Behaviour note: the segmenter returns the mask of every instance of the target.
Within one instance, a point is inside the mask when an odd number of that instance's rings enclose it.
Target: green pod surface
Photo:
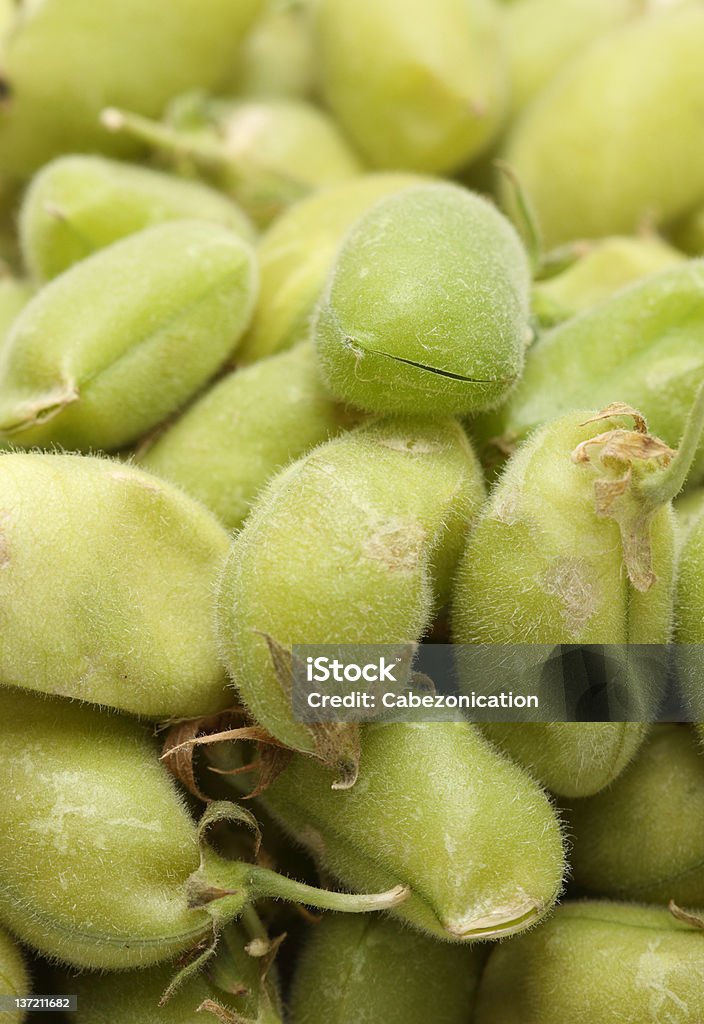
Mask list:
[[[254,229],[244,212],[220,193],[196,182],[186,181],[161,172],[95,156],[73,155],[58,158],[47,165],[34,177],[20,207],[19,228],[23,258],[32,276],[41,282],[51,279],[94,252],[122,238],[162,222],[181,219],[201,219],[214,222],[228,228],[250,243],[254,243]]]
[[[702,674],[704,634],[704,516],[697,514],[680,540],[675,607],[675,618],[676,664],[680,690],[687,704],[692,720],[698,723],[704,723],[704,692],[702,688]],[[696,727],[700,730],[704,728],[701,724]]]
[[[635,488],[669,457],[667,448],[645,433],[618,430],[618,417],[610,421],[584,413],[563,417],[534,434],[514,455],[470,532],[456,576],[453,603],[453,636],[458,644],[664,644],[670,637],[674,581],[674,521],[669,503],[651,507]],[[647,686],[630,694],[635,720],[622,722],[588,722],[494,723],[484,726],[489,736],[533,771],[549,789],[566,796],[588,796],[609,784],[633,757],[644,735],[657,698]],[[610,509],[608,500],[625,485],[628,497]]]
[[[620,237],[616,236],[591,243],[584,243],[584,253],[568,268],[554,277],[535,283],[533,290],[533,311],[542,324],[552,325],[567,319],[596,305],[624,287],[642,278],[682,262],[683,255],[656,236],[634,237]]]
[[[0,759],[3,783],[0,799],[3,827],[0,837],[0,920],[23,940],[44,953],[79,966],[115,969],[158,962],[194,945],[208,933],[209,917],[205,910],[188,910],[184,882],[200,865],[196,829],[169,775],[160,763],[151,730],[125,717],[105,714],[77,704],[4,688],[0,690]]]
[[[422,181],[419,176],[381,173],[361,176],[327,188],[297,203],[276,220],[262,238],[257,252],[261,283],[259,296],[252,323],[237,354],[241,362],[250,362],[291,347],[309,335],[313,313],[339,245],[354,221],[382,197]]]
[[[613,32],[572,61],[530,105],[509,136],[505,154],[534,206],[548,247],[579,238],[632,233],[644,223],[664,224],[702,202],[704,187],[698,169],[704,161],[704,126],[700,113],[704,100],[704,85],[699,62],[704,42],[704,9],[696,2],[671,11],[655,11]]]
[[[682,545],[689,532],[704,511],[704,487],[697,487],[686,491],[682,496],[675,501],[674,506],[676,518],[678,545]]]
[[[263,985],[260,976],[262,962],[247,954],[243,948],[248,939],[240,929],[231,926],[226,929],[215,960],[208,965],[207,971],[185,980],[163,1006],[158,1004],[174,977],[174,966],[160,965],[140,970],[98,974],[86,973],[60,979],[61,991],[77,995],[78,1009],[72,1020],[77,1024],[203,1024],[216,1019],[198,1008],[204,1003],[216,1003],[234,1016],[223,1020],[249,1021],[258,1024],[282,1024],[276,988],[270,980]]]
[[[310,848],[327,870],[357,891],[370,885],[405,884],[411,895],[392,913],[424,932],[446,941],[463,942],[509,935],[531,926],[550,909],[561,888],[563,854],[558,820],[545,794],[529,776],[497,751],[469,723],[436,721],[416,724],[367,724],[362,729],[360,776],[354,787],[342,791],[331,788],[336,775],[305,756],[297,755],[265,793],[264,802],[294,838]]]
[[[3,930],[0,930],[0,996],[25,996],[30,994],[31,989],[29,976],[21,953],[14,939]],[[20,1010],[12,1011],[6,1010],[3,1014],[4,1024],[21,1024],[25,1019],[25,1012]]]
[[[408,189],[382,199],[356,222],[338,251],[314,322],[314,336],[322,374],[332,393],[358,407],[379,412],[434,415],[474,412],[496,406],[508,393],[520,375],[528,332],[528,297],[530,278],[527,258],[513,227],[488,201],[454,184],[428,184]]]
[[[494,948],[480,983],[475,1019],[476,1024],[583,1024],[611,1021],[627,1024],[661,1021],[671,1024],[690,1024],[704,1017],[704,942],[700,931],[676,920],[667,910],[617,903],[597,901],[561,905],[551,920],[530,934]]]
[[[634,761],[608,789],[590,798],[573,802],[567,810],[567,822],[572,839],[570,861],[575,882],[586,891],[615,898],[667,904],[671,900],[682,906],[704,906],[704,760],[691,730],[679,726],[656,726]]]
[[[266,10],[243,42],[232,74],[228,77],[227,92],[241,96],[278,96],[290,98],[306,98],[312,93],[315,79],[315,56],[308,12],[310,0],[269,0]]]
[[[25,447],[54,444],[81,449],[114,449],[130,443],[176,410],[214,374],[234,349],[250,318],[256,291],[256,269],[251,248],[228,229],[201,221],[177,221],[152,227],[123,239],[77,264],[44,287],[18,316],[0,354],[0,439]]]
[[[691,256],[704,256],[704,204],[672,226],[669,235],[678,247]]]
[[[321,923],[312,928],[295,971],[289,1006],[291,1024],[406,1024],[411,1020],[441,1021],[445,1024],[466,1024],[470,1020],[483,958],[479,950],[445,944],[403,927],[397,922],[374,915],[353,918],[326,914]]]
[[[319,381],[314,354],[310,344],[304,343],[296,348],[231,373],[216,384],[157,439],[138,460],[146,469],[177,484],[208,507],[229,530],[241,527],[256,496],[275,473],[293,460],[342,431],[350,418],[329,398]]]
[[[504,16],[506,45],[508,53],[511,84],[511,110],[514,115],[524,108],[580,51],[618,25],[643,12],[649,0],[519,0],[507,6]]]
[[[149,116],[157,116],[171,97],[188,89],[218,87],[235,59],[238,44],[262,7],[262,0],[210,0],[205,7],[199,0],[152,0],[147,8],[140,0],[110,0],[97,6],[89,0],[30,0],[19,7],[2,52],[3,105],[0,114],[0,177],[24,178],[49,159],[63,152],[79,151],[124,152],[127,148],[100,127],[99,112],[107,105],[123,106]]]
[[[686,418],[704,374],[704,304],[700,301],[704,284],[704,261],[694,261],[670,269],[627,287],[609,299],[545,333],[528,351],[523,377],[503,409],[478,419],[472,424],[472,434],[485,444],[500,438],[501,447],[513,446],[539,427],[574,409],[597,408],[618,401],[632,405],[646,417],[651,431],[672,446],[679,442]],[[690,482],[704,476],[704,446],[690,469]]]
[[[229,550],[229,535],[206,509],[170,484],[130,466],[103,459],[59,454],[1,453],[0,466],[0,682],[93,702],[156,718],[189,717],[224,709],[229,703],[225,674],[218,662],[212,604],[215,581]]]
[[[508,68],[502,44],[499,12],[492,0],[437,0],[431,7],[421,0],[387,0],[382,5],[375,0],[318,0],[314,12],[322,94],[329,107],[372,167],[418,170],[431,173],[449,171],[469,162],[491,143],[501,127],[508,103]]]
[[[223,574],[218,601],[221,652],[235,686],[255,719],[286,745],[313,752],[313,740],[307,727],[293,719],[289,692],[282,683],[269,645],[329,643],[404,644],[418,640],[429,626],[436,603],[446,595],[467,525],[484,494],[479,466],[462,429],[455,421],[384,420],[364,426],[322,445],[280,473],[265,490],[234,543]]]
[[[164,124],[154,123],[121,110],[107,109],[102,120],[110,130],[128,132],[152,146],[170,162],[187,173],[200,173],[219,188],[236,199],[260,226],[265,226],[289,206],[316,189],[357,175],[362,169],[361,163],[336,124],[325,112],[303,100],[264,97],[238,101],[215,99],[197,93],[184,96],[172,104]]]
[[[0,281],[0,351],[5,339],[18,315],[33,296],[33,288],[28,282],[17,278],[3,277]]]

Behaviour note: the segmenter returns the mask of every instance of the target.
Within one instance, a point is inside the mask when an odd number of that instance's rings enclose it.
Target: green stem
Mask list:
[[[245,908],[242,914],[242,924],[250,940],[251,939],[265,939],[268,943],[268,936],[265,928],[260,919],[254,906],[249,903]]]
[[[278,874],[268,869],[252,865],[249,874],[250,891],[253,899],[260,897],[279,898],[307,905],[319,909],[356,913],[388,909],[397,905],[407,898],[409,892],[408,888],[399,885],[384,893],[372,894],[359,894],[329,891],[310,886]]]
[[[539,278],[543,267],[544,257],[544,249],[538,220],[515,170],[510,164],[497,158],[493,164],[510,185],[516,207],[518,229],[525,242],[530,261],[533,279]]]
[[[688,416],[682,438],[676,454],[669,466],[642,479],[637,486],[638,494],[652,507],[660,506],[675,498],[683,487],[699,446],[704,428],[704,381],[700,385]]]
[[[176,154],[178,157],[190,159],[212,169],[233,168],[232,158],[225,148],[219,144],[175,129],[169,126],[117,108],[105,108],[101,114],[101,124],[111,132],[123,132],[152,147]]]

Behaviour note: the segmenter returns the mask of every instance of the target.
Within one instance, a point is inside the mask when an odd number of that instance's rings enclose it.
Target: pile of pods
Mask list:
[[[0,0],[0,997],[78,997],[73,1024],[427,1024],[702,1024],[704,1010],[704,726],[658,723],[646,697],[641,721],[476,724],[466,719],[317,726],[298,721],[291,704],[292,644],[344,644],[671,644],[694,653],[680,683],[691,722],[704,722],[704,685],[695,663],[704,628],[704,20],[700,0]],[[18,1002],[1,1020],[24,1021],[28,1004]]]

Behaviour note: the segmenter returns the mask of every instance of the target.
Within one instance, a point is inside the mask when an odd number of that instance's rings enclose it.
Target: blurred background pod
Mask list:
[[[371,166],[436,173],[455,170],[479,155],[497,135],[507,112],[509,96],[508,65],[503,43],[499,10],[493,0],[438,0],[430,7],[421,0],[387,0],[382,5],[374,0],[316,0],[313,10],[321,95],[327,105]]]
[[[261,239],[257,252],[260,275],[260,291],[252,322],[238,352],[238,359],[245,364],[291,347],[310,335],[313,314],[341,241],[356,220],[384,196],[425,180],[411,174],[378,173],[361,175],[336,185],[331,185],[300,201],[278,217]]]
[[[212,591],[231,544],[228,533],[204,507],[170,484],[130,466],[103,459],[61,454],[1,453],[0,458],[0,682],[57,694],[154,718],[185,717],[222,710],[233,700],[217,655]]]
[[[125,110],[107,108],[102,115],[103,124],[112,131],[131,136],[148,145],[174,169],[188,176],[200,175],[241,204],[259,226],[266,226],[290,205],[323,186],[351,178],[361,172],[362,166],[334,120],[323,111],[304,100],[273,97],[223,99],[195,93],[183,95],[171,104],[162,123],[150,121]]]
[[[666,904],[671,900],[681,906],[704,907],[704,760],[691,728],[675,725],[657,725],[634,760],[609,788],[587,799],[573,801],[566,810],[566,823],[572,838],[570,860],[574,882],[585,891],[614,898]]]
[[[394,916],[437,938],[458,943],[507,936],[531,926],[548,912],[561,890],[564,862],[559,822],[545,793],[521,768],[494,749],[471,723],[439,721],[411,724],[368,724],[362,727],[360,773],[357,783],[346,790],[332,789],[336,774],[307,757],[296,754],[261,799],[289,834],[310,849],[325,870],[357,890],[380,883],[382,887],[401,883],[411,888],[409,898],[393,910]]]
[[[291,702],[291,644],[392,644],[404,647],[420,639],[430,625],[432,613],[444,603],[467,526],[483,497],[483,483],[476,458],[460,425],[452,420],[385,419],[366,424],[319,447],[278,474],[263,493],[234,542],[222,576],[218,599],[218,625],[221,653],[239,695],[255,719],[285,745],[315,754],[320,736],[294,717]],[[280,661],[288,662],[288,677]]]
[[[313,0],[269,0],[264,11],[244,40],[223,92],[244,97],[255,96],[281,96],[291,98],[308,98],[314,90],[316,58],[313,42],[309,10]]]
[[[547,331],[528,350],[522,379],[501,409],[473,419],[470,430],[489,461],[499,452],[510,451],[533,431],[572,410],[624,402],[636,408],[646,418],[651,431],[674,448],[680,441],[691,406],[704,376],[704,261],[692,261],[658,272],[619,291],[610,298]],[[688,483],[695,483],[704,473],[704,450],[698,454],[690,469]]]
[[[700,114],[704,90],[699,64],[704,38],[704,10],[696,3],[655,10],[612,32],[572,60],[537,94],[506,140],[505,158],[513,167],[534,206],[548,247],[575,239],[634,232],[644,224],[664,225],[701,204],[704,190],[698,170],[704,159],[704,128]]]
[[[196,0],[152,0],[147,9],[141,0],[108,1],[97,6],[89,0],[24,0],[17,7],[13,22],[5,37],[0,60],[6,97],[0,112],[0,178],[22,180],[50,158],[64,152],[83,151],[126,154],[135,151],[134,143],[108,135],[98,122],[100,111],[107,106],[122,106],[147,116],[158,116],[170,98],[191,88],[215,88],[224,80],[236,57],[239,44],[263,7],[261,0],[210,0],[206,6]]]
[[[667,496],[676,484],[669,485],[654,499],[646,490],[658,473],[674,475],[671,450],[645,432],[645,425],[631,409],[615,406],[601,414],[577,413],[563,417],[536,432],[516,451],[470,531],[455,580],[453,604],[453,640],[457,644],[540,645],[569,644],[665,644],[671,636],[674,588],[674,522]],[[574,709],[565,708],[567,721],[560,721],[562,708],[548,708],[547,721],[535,723],[494,723],[483,726],[488,735],[534,772],[549,789],[567,796],[589,795],[609,784],[633,757],[659,704],[662,680],[636,662],[619,706],[609,710],[619,720],[574,722]],[[637,430],[624,430],[620,413],[634,417]],[[692,454],[688,444],[677,472]]]
[[[137,461],[147,470],[172,481],[208,507],[229,530],[240,528],[256,498],[268,481],[283,467],[352,425],[353,417],[330,398],[320,382],[311,343],[303,342],[294,348],[230,373],[215,384],[186,410],[179,419],[157,435],[144,451],[137,451]]]
[[[700,930],[675,919],[667,910],[630,904],[596,901],[563,904],[543,926],[508,943],[494,946],[480,984],[475,1019],[480,1024],[561,1024],[568,1020],[574,1024],[590,1024],[611,1019],[628,1024],[639,1024],[658,1015],[677,1024],[685,1024],[704,1015],[704,946]]]
[[[4,996],[19,997],[31,995],[30,978],[20,948],[13,938],[5,930],[0,930],[0,995]],[[22,1024],[26,1016],[24,1010],[7,1010],[2,1014],[6,1024]]]
[[[541,325],[549,326],[559,323],[587,310],[610,297],[624,287],[652,274],[684,261],[684,256],[657,235],[615,236],[581,244],[582,254],[562,272],[534,283],[532,294],[533,311]]]
[[[352,918],[327,914],[320,923],[311,927],[295,971],[289,1008],[291,1024],[370,1024],[382,1021],[386,1024],[406,1024],[411,1020],[442,1020],[443,1024],[466,1024],[470,1020],[485,951],[483,947],[466,948],[443,943],[379,915]]]
[[[34,287],[25,279],[14,277],[8,274],[4,276],[0,275],[0,352],[12,325],[19,314],[29,301],[34,293]]]
[[[253,249],[227,228],[202,221],[182,220],[157,225],[125,238],[79,262],[42,288],[16,318],[0,354],[0,440],[24,447],[54,444],[76,449],[115,449],[134,441],[180,407],[212,377],[235,348],[251,316],[258,286]]]
[[[255,243],[255,230],[244,211],[217,191],[197,182],[192,182],[155,170],[96,156],[72,155],[57,158],[44,166],[33,178],[23,198],[18,223],[22,253],[25,264],[34,279],[41,282],[51,279],[86,257],[120,239],[157,224],[172,220],[199,219],[210,221],[228,228],[247,242]]]
[[[343,241],[333,263],[314,322],[313,335],[323,379],[333,394],[357,407],[376,412],[429,416],[475,412],[496,405],[511,391],[522,371],[525,346],[529,336],[528,311],[530,276],[527,258],[514,228],[490,203],[466,189],[445,182],[414,186],[380,200],[356,222]]]

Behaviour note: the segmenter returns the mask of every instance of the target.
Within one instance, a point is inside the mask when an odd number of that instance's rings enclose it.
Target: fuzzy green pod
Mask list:
[[[704,511],[704,487],[697,487],[688,490],[674,502],[674,508],[676,517],[678,544],[682,545],[689,532]]]
[[[704,516],[699,514],[694,517],[685,533],[680,538],[675,608],[675,642],[679,646],[676,650],[676,665],[680,689],[689,709],[692,720],[700,725],[696,727],[702,732],[704,721],[704,692],[702,688],[702,676],[704,632]]]
[[[173,221],[133,234],[83,260],[41,289],[16,320],[0,354],[0,439],[25,447],[53,444],[80,449],[114,449],[129,444],[177,409],[211,377],[233,351],[250,318],[256,293],[256,271],[252,249],[231,231],[202,221]]]
[[[254,228],[244,212],[221,194],[199,183],[185,180],[154,170],[95,156],[73,155],[58,158],[47,165],[34,177],[23,199],[19,216],[19,229],[22,252],[26,266],[36,280],[47,281],[94,252],[122,238],[159,223],[180,219],[201,219],[225,226],[251,244],[255,238]]]
[[[505,153],[533,204],[548,247],[579,238],[632,233],[645,223],[664,224],[688,211],[704,199],[704,185],[698,170],[704,161],[704,127],[701,116],[704,94],[700,63],[704,39],[704,9],[697,3],[670,10],[654,11],[613,32],[572,61],[530,105],[509,136]]]
[[[263,801],[290,834],[310,849],[328,871],[354,889],[401,884],[410,888],[410,897],[394,909],[394,915],[424,932],[447,941],[464,942],[510,935],[531,926],[551,908],[561,888],[563,855],[559,824],[548,798],[530,777],[496,750],[470,723],[438,721],[414,724],[367,724],[362,728],[360,777],[355,786],[341,791],[330,787],[336,775],[309,758],[298,754],[265,793]]]
[[[704,283],[704,261],[691,261],[635,283],[596,306],[546,332],[528,351],[523,377],[502,410],[477,418],[471,431],[485,446],[498,440],[502,451],[527,437],[532,431],[575,409],[604,406],[620,400],[636,408],[646,417],[651,431],[673,447],[680,441],[686,418],[704,374],[704,305],[701,300]],[[704,475],[704,447],[690,469],[690,483]]]
[[[152,122],[122,110],[110,108],[103,113],[103,122],[110,130],[130,134],[151,146],[177,168],[189,174],[197,173],[239,202],[260,226],[265,226],[289,206],[318,188],[353,177],[362,171],[362,165],[335,122],[323,111],[303,100],[264,97],[241,100],[216,99],[198,93],[182,97],[172,105],[164,123]]]
[[[234,1016],[221,1018],[234,1022],[249,1021],[258,1024],[281,1024],[282,1018],[277,990],[270,973],[267,979],[261,980],[262,961],[249,955],[244,949],[247,938],[242,929],[231,925],[226,928],[215,958],[209,963],[206,971],[184,981],[164,1004],[159,1005],[175,974],[172,965],[159,965],[137,971],[124,971],[113,973],[85,973],[60,979],[61,991],[77,995],[77,1012],[71,1016],[75,1024],[197,1024],[215,1023],[213,1003]]]
[[[691,730],[680,726],[661,725],[655,728],[633,762],[609,788],[590,798],[573,802],[567,810],[567,821],[572,841],[570,861],[575,882],[586,891],[614,898],[666,904],[671,900],[682,906],[704,906],[704,832],[704,760]]]
[[[236,804],[212,802],[196,827],[173,781],[160,761],[153,731],[125,716],[109,715],[84,705],[1,687],[0,692],[0,767],[4,784],[0,796],[3,830],[0,836],[0,921],[41,952],[81,968],[114,970],[160,963],[185,950],[201,954],[186,970],[186,977],[211,959],[224,926],[240,915],[248,931],[253,915],[258,925],[254,937],[263,931],[250,904],[258,898],[284,898],[322,908],[356,912],[389,908],[407,895],[403,889],[372,896],[326,892],[281,876],[256,864],[222,858],[204,841],[207,828],[224,818],[258,832],[254,818]]]
[[[43,952],[80,966],[117,968],[157,962],[195,944],[208,932],[209,919],[205,911],[191,911],[186,906],[185,881],[200,865],[196,832],[184,802],[159,760],[151,730],[119,715],[108,716],[81,705],[3,688],[0,692],[0,755],[3,783],[0,799],[4,827],[0,839],[0,919],[21,938]]]
[[[191,406],[137,459],[144,468],[177,484],[208,507],[229,530],[241,527],[255,498],[276,472],[314,447],[341,432],[351,419],[341,408],[331,401],[319,380],[311,344],[304,343],[296,348],[235,371],[222,379]]]
[[[312,928],[296,968],[290,1000],[290,1024],[408,1024],[409,1020],[441,1021],[445,1024],[466,1024],[470,1020],[483,958],[479,950],[437,942],[392,920],[373,915],[354,918],[327,914],[320,923]]]
[[[499,12],[492,0],[437,0],[431,7],[421,0],[387,0],[382,5],[375,0],[318,0],[313,10],[323,98],[370,165],[381,168],[417,170],[430,173],[450,171],[468,163],[490,144],[500,129],[508,104],[508,69],[502,43]]]
[[[583,254],[564,271],[551,278],[537,282],[533,289],[533,311],[542,324],[551,325],[567,319],[596,305],[624,287],[642,278],[683,262],[683,255],[656,235],[640,237],[612,237],[583,245]]]
[[[237,356],[241,362],[251,362],[290,347],[309,336],[314,311],[340,243],[353,223],[382,197],[422,181],[419,176],[381,173],[364,175],[324,189],[297,203],[276,220],[262,238],[257,252],[261,283],[258,301],[251,326],[244,339]]]
[[[433,610],[446,594],[467,525],[483,496],[483,484],[477,461],[461,427],[454,421],[380,420],[332,440],[282,471],[264,492],[233,544],[222,578],[218,599],[220,650],[237,690],[255,719],[283,743],[310,753],[317,752],[315,732],[293,718],[289,689],[274,652],[300,643],[363,644],[406,644],[419,640],[430,624]]]
[[[627,1024],[661,1021],[671,1024],[690,1024],[704,1018],[704,941],[700,930],[676,919],[666,910],[627,904],[596,901],[565,904],[539,929],[512,942],[495,946],[480,983],[475,1019],[476,1024],[583,1024],[611,1021]]]
[[[14,939],[3,930],[0,930],[0,996],[26,996],[30,994],[30,979],[22,955]],[[3,1021],[7,1024],[21,1024],[25,1019],[25,1011],[18,1010],[3,1012]]]
[[[521,374],[528,331],[528,299],[530,276],[526,255],[512,226],[488,201],[454,184],[431,184],[410,188],[383,199],[357,221],[338,250],[314,323],[314,337],[322,374],[333,395],[369,411],[430,415],[477,412],[495,406],[507,395]]]
[[[616,406],[594,417],[587,413],[567,415],[535,433],[514,455],[471,530],[455,581],[453,604],[454,642],[470,644],[664,644],[670,638],[674,582],[674,520],[668,500],[682,483],[678,475],[692,452],[684,443],[682,459],[671,462],[672,450],[646,433],[644,421],[628,407]],[[641,743],[658,697],[646,684],[630,694],[632,721],[486,724],[487,734],[532,771],[550,789],[565,796],[588,796],[609,784],[623,770]],[[634,417],[636,430],[624,430],[622,412]]]
[[[130,466],[104,459],[54,454],[0,452],[0,682],[75,698],[156,718],[189,717],[220,710],[230,703],[224,671],[218,661],[212,603],[215,583],[229,549],[229,535],[206,509],[170,484]]]
[[[127,152],[124,140],[115,140],[100,127],[99,113],[106,105],[123,106],[148,116],[157,116],[171,97],[188,89],[218,87],[236,57],[238,44],[262,7],[262,0],[210,0],[205,6],[198,0],[151,0],[148,7],[139,0],[113,0],[96,5],[89,0],[29,0],[16,9],[14,22],[4,43],[1,63],[4,102],[0,111],[0,176],[21,179],[59,153],[76,151]]]
[[[508,51],[511,85],[511,109],[513,116],[524,108],[579,52],[617,26],[644,12],[648,0],[519,0],[507,6],[504,17],[506,46]]]

